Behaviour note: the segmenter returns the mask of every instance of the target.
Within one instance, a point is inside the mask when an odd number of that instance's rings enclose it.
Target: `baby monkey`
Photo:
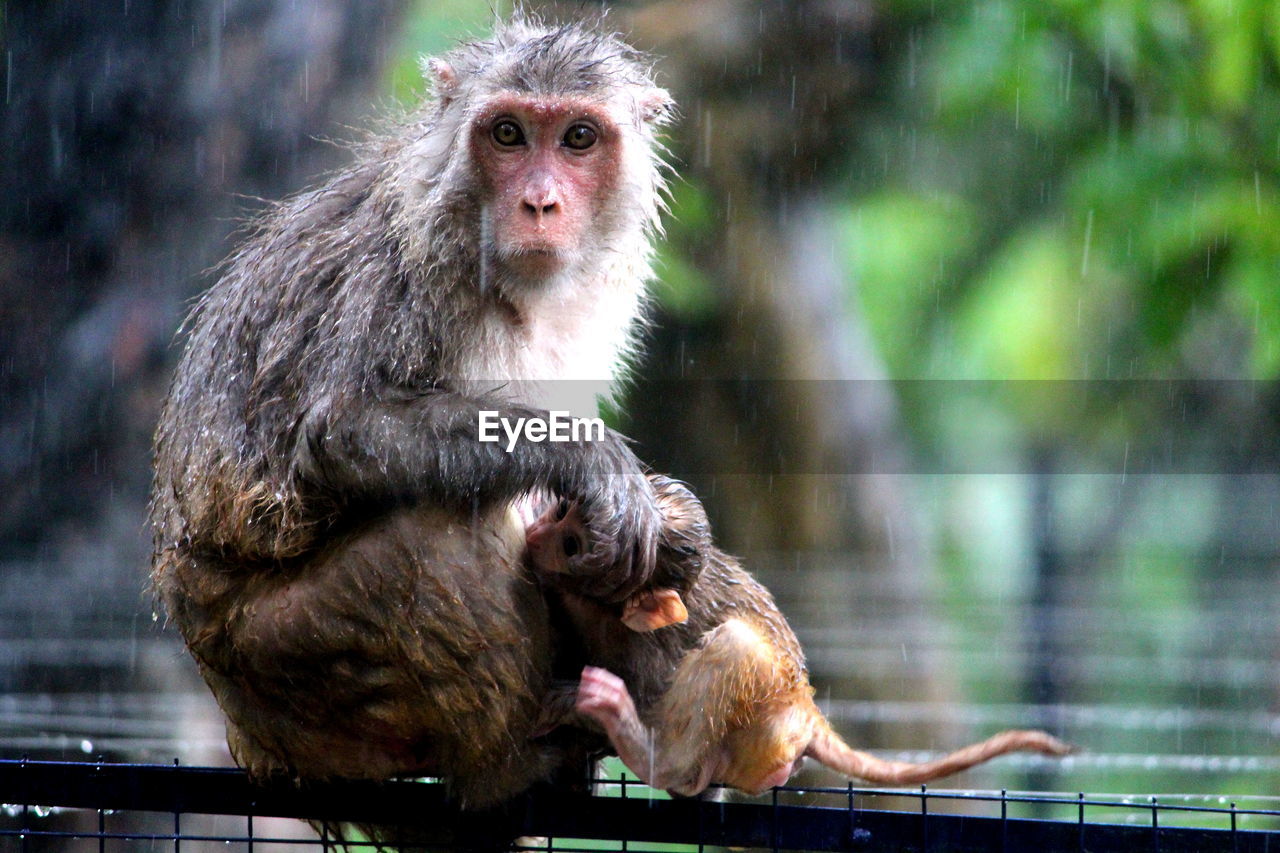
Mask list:
[[[927,763],[890,762],[850,747],[836,734],[814,702],[802,648],[769,592],[733,559],[713,546],[705,513],[698,499],[681,483],[655,475],[650,479],[665,519],[654,582],[619,605],[574,592],[567,571],[568,559],[585,547],[586,529],[574,505],[561,501],[527,528],[529,564],[558,594],[581,639],[588,662],[577,691],[576,712],[601,725],[624,764],[649,785],[691,797],[718,782],[755,795],[789,780],[807,756],[846,776],[886,785],[916,784],[952,774],[1011,751],[1035,751],[1054,756],[1068,755],[1071,747],[1042,731],[1009,730]]]

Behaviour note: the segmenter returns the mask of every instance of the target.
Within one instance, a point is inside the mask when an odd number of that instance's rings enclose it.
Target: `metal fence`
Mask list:
[[[723,802],[712,799],[669,799],[632,780],[600,780],[593,794],[549,788],[536,789],[501,808],[462,814],[449,805],[444,785],[414,780],[256,786],[239,770],[170,765],[0,760],[0,851],[230,850],[257,853],[267,850],[319,850],[335,845],[331,835],[299,832],[301,826],[275,818],[379,826],[389,843],[438,849],[501,849],[519,837],[525,850],[672,850],[671,846],[844,851],[1256,851],[1280,849],[1280,810],[1167,802],[1091,796],[817,787],[786,787],[751,802]],[[343,838],[355,850],[374,846],[353,832]]]

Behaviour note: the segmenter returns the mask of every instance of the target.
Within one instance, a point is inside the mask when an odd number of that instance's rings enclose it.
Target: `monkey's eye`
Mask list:
[[[598,135],[593,128],[585,124],[575,124],[568,129],[563,138],[563,143],[566,147],[576,150],[584,150],[591,147],[596,142]]]
[[[567,558],[571,558],[575,556],[580,552],[581,548],[580,544],[576,536],[564,536],[563,545],[564,553]]]
[[[525,140],[524,134],[518,124],[508,119],[503,119],[494,125],[491,132],[493,138],[499,145],[511,147],[523,144]]]

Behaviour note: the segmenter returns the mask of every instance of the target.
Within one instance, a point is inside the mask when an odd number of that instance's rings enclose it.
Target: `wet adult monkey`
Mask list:
[[[925,764],[887,761],[847,746],[815,705],[801,646],[770,594],[731,558],[713,546],[703,507],[686,487],[665,477],[653,478],[666,519],[653,583],[619,604],[564,590],[561,597],[594,666],[586,667],[574,698],[558,692],[549,704],[551,721],[575,721],[569,706],[604,729],[625,765],[650,785],[692,796],[719,782],[754,794],[787,781],[807,756],[842,774],[879,784],[904,785],[937,779],[1014,750],[1028,750],[1061,757],[1071,748],[1042,731],[1009,730]],[[553,589],[568,574],[568,556],[581,548],[585,529],[575,508],[564,502],[537,519],[527,530],[530,563]]]
[[[281,204],[263,217],[189,317],[187,342],[157,430],[153,506],[154,586],[228,717],[228,742],[237,761],[256,774],[383,777],[404,771],[447,775],[472,806],[502,798],[547,773],[553,758],[528,739],[546,689],[553,644],[542,594],[523,571],[524,527],[516,506],[532,490],[564,495],[585,509],[587,534],[570,570],[581,589],[606,600],[624,600],[651,573],[660,518],[639,463],[619,436],[559,443],[478,442],[478,416],[543,418],[565,379],[612,380],[626,364],[642,306],[663,181],[653,133],[671,111],[670,99],[651,80],[646,60],[614,37],[582,24],[552,28],[522,18],[429,64],[436,91],[419,117],[364,149],[357,163],[322,187]]]

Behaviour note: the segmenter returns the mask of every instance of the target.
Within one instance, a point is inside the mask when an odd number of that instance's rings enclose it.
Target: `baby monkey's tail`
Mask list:
[[[843,774],[877,784],[898,785],[922,783],[953,774],[1007,753],[1018,751],[1033,751],[1052,756],[1064,756],[1074,751],[1071,746],[1042,731],[1024,730],[1007,730],[978,743],[967,746],[934,761],[917,763],[884,760],[850,747],[827,725],[821,725],[805,753],[826,766]]]

